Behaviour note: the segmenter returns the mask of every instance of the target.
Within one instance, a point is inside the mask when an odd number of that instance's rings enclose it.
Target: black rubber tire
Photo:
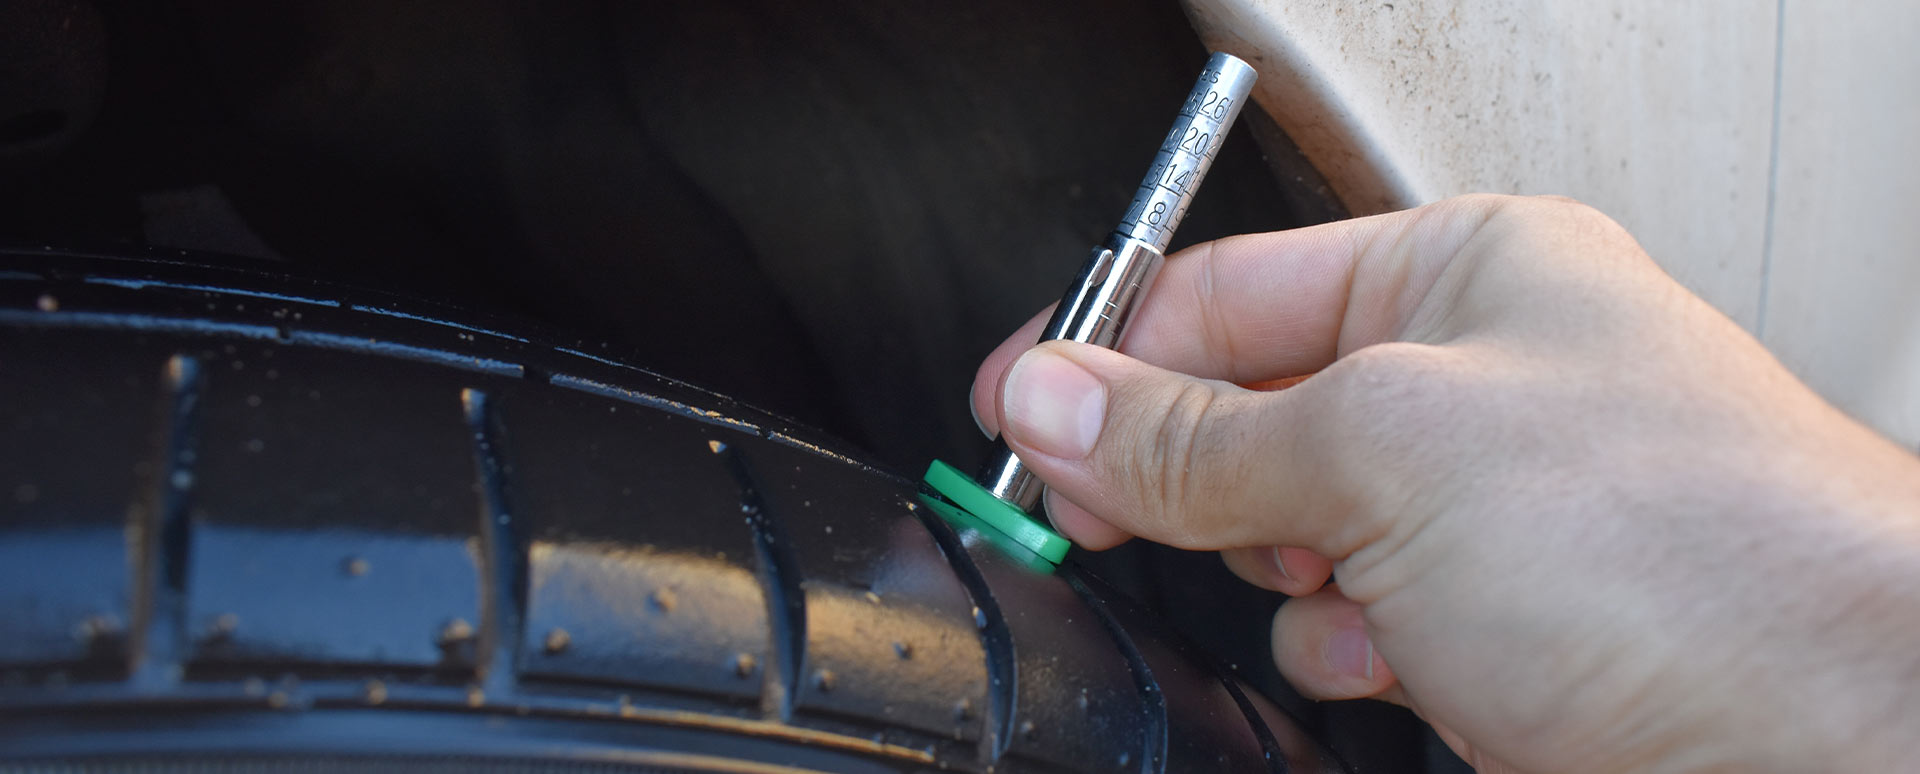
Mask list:
[[[1078,567],[1036,573],[932,513],[915,482],[872,467],[817,434],[733,401],[625,364],[595,347],[412,300],[203,259],[0,250],[0,767],[314,769],[373,764],[495,769],[694,771],[1067,771],[1334,770],[1340,768],[1275,709]]]

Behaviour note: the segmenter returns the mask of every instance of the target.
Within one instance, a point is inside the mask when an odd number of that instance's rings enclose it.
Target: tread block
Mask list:
[[[881,719],[950,739],[979,740],[988,706],[986,659],[975,611],[965,589],[925,527],[909,508],[901,484],[852,465],[762,440],[742,447],[753,468],[769,516],[780,524],[800,569],[806,596],[807,640],[796,711]],[[917,687],[909,698],[897,689],[903,684]]]
[[[0,633],[0,666],[124,664],[126,633],[135,621],[127,525],[134,509],[146,507],[159,409],[160,376],[169,351],[119,334],[74,330],[19,328],[0,330],[0,486]]]
[[[477,377],[417,363],[255,342],[215,344],[200,352],[207,381],[189,503],[191,524],[184,623],[192,666],[217,670],[293,662],[347,667],[471,669],[473,630],[480,624],[478,550],[481,513],[470,434],[463,418],[459,388]]]
[[[526,676],[694,692],[757,702],[769,656],[767,605],[754,568],[754,549],[733,479],[711,454],[708,441],[735,441],[739,434],[691,419],[574,391],[547,390],[499,404],[514,507],[530,524],[529,593],[520,667]]]
[[[1128,662],[1104,625],[1073,589],[1054,575],[1041,573],[1007,557],[989,541],[962,537],[966,550],[999,599],[1014,646],[1017,680],[1009,755],[1089,771],[1142,771],[1146,735],[1154,730],[1148,710],[1130,677]]]
[[[1256,771],[1269,767],[1261,742],[1250,723],[1265,721],[1249,716],[1223,685],[1221,677],[1200,654],[1186,654],[1177,649],[1166,636],[1165,627],[1138,603],[1096,581],[1092,585],[1114,617],[1133,637],[1134,646],[1151,672],[1166,706],[1168,770]]]

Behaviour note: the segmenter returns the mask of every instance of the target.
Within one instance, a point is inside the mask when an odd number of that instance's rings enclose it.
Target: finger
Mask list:
[[[1357,451],[1342,451],[1355,416],[1376,411],[1350,373],[1359,372],[1384,383],[1401,384],[1411,380],[1392,369],[1440,371],[1462,355],[1431,346],[1399,344],[1373,348],[1316,377],[1282,391],[1258,392],[1158,369],[1109,350],[1072,342],[1048,342],[1024,353],[1007,374],[1000,411],[1005,440],[1026,466],[1062,496],[1125,532],[1182,548],[1208,550],[1267,545],[1298,546],[1337,561],[1384,532],[1393,511],[1357,508],[1379,471],[1363,442]],[[1373,400],[1415,400],[1398,387]]]
[[[1331,561],[1307,549],[1275,546],[1228,549],[1221,551],[1222,558],[1232,572],[1253,585],[1297,597],[1313,593],[1326,583],[1332,572]]]
[[[988,440],[996,440],[999,435],[998,419],[994,409],[999,400],[999,389],[1006,370],[1023,352],[1035,345],[1046,323],[1052,315],[1057,303],[1048,306],[1026,322],[1012,335],[999,344],[983,361],[970,388],[969,407],[976,425]],[[1266,391],[1284,389],[1307,379],[1308,373],[1288,376],[1236,382],[1249,389]],[[1143,358],[1144,362],[1178,371],[1180,363],[1157,362]],[[1123,342],[1118,351],[1139,357],[1137,353]],[[981,389],[984,384],[990,389]]]
[[[1318,371],[1345,353],[1396,337],[1442,271],[1493,212],[1515,201],[1512,197],[1462,197],[1410,210],[1280,232],[1236,236],[1197,245],[1170,257],[1132,322],[1121,350],[1147,363],[1183,373],[1242,384],[1293,377]]]
[[[1305,697],[1327,700],[1379,697],[1405,699],[1397,690],[1397,678],[1374,647],[1363,614],[1363,608],[1331,586],[1315,594],[1291,600],[1281,606],[1274,619],[1271,642],[1275,662],[1284,677]]]
[[[1054,529],[1080,546],[1089,550],[1098,551],[1114,547],[1131,538],[1130,534],[1100,519],[1058,493],[1048,490],[1043,499],[1046,514]]]
[[[1155,366],[1201,377],[1245,384],[1295,377],[1322,369],[1341,354],[1394,337],[1456,252],[1496,210],[1525,199],[1483,196],[1458,198],[1417,209],[1287,231],[1237,236],[1193,246],[1169,258],[1131,322],[1118,350]],[[1028,321],[989,355],[977,372],[972,398],[976,416],[990,438],[999,432],[992,409],[1003,374],[1020,353],[1034,345],[1052,312],[1052,306]]]
[[[1483,774],[1507,774],[1519,770],[1483,754],[1462,736],[1443,723],[1434,722],[1407,696],[1404,686],[1382,659],[1374,663],[1374,679],[1356,684],[1345,680],[1345,670],[1335,670],[1329,666],[1332,634],[1352,624],[1360,605],[1341,596],[1337,588],[1331,586],[1314,596],[1287,601],[1276,614],[1273,626],[1272,643],[1276,664],[1284,676],[1303,696],[1325,700],[1368,698],[1407,708],[1429,723],[1440,739],[1457,755]],[[1378,689],[1366,694],[1368,685],[1378,685]]]
[[[1000,399],[1000,387],[1006,371],[1021,353],[1034,346],[1057,304],[1052,304],[1025,323],[991,352],[978,369],[970,393],[970,404],[976,423],[989,440],[997,439],[999,432],[997,407]]]

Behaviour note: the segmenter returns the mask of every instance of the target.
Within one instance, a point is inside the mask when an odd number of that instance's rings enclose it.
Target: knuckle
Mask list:
[[[1545,226],[1572,229],[1587,232],[1625,233],[1624,228],[1603,211],[1585,202],[1561,195],[1544,195],[1527,197],[1517,197],[1511,202],[1512,206],[1503,208],[1502,214],[1520,216],[1540,223]]]
[[[1558,213],[1567,214],[1590,213],[1598,214],[1598,210],[1580,200],[1559,194],[1518,195],[1486,193],[1472,193],[1453,197],[1436,203],[1437,206],[1480,212],[1495,212],[1507,210],[1527,210],[1537,213]]]
[[[1566,197],[1535,197],[1532,203],[1545,214],[1568,224],[1589,227],[1614,226],[1612,219],[1600,210],[1586,203]]]
[[[1470,193],[1449,198],[1436,203],[1436,207],[1459,211],[1484,213],[1501,209],[1527,198],[1510,195],[1486,193]]]
[[[1581,201],[1562,195],[1516,195],[1477,193],[1453,197],[1431,205],[1438,211],[1465,219],[1477,218],[1483,222],[1521,227],[1537,226],[1544,223],[1561,224],[1611,222],[1610,218],[1599,210]]]
[[[1536,206],[1534,202],[1546,203],[1539,197],[1484,193],[1463,194],[1428,205],[1435,215],[1447,221],[1482,225],[1518,210]]]
[[[1477,216],[1477,227],[1473,229],[1475,238],[1506,242],[1509,247],[1525,245],[1528,249],[1503,251],[1509,261],[1516,255],[1529,255],[1526,265],[1538,265],[1542,256],[1564,261],[1574,256],[1600,257],[1610,261],[1630,257],[1645,258],[1645,253],[1625,228],[1600,209],[1575,199],[1557,195],[1519,196],[1476,194],[1447,200],[1435,205],[1464,220]],[[1568,249],[1577,244],[1581,249]]]
[[[1558,194],[1543,194],[1531,197],[1534,201],[1563,205],[1571,205],[1577,208],[1587,208],[1584,202],[1569,196]]]
[[[1586,203],[1564,197],[1532,197],[1526,210],[1528,218],[1536,223],[1534,228],[1561,233],[1578,243],[1599,249],[1583,251],[1577,254],[1608,262],[1633,259],[1650,260],[1627,229],[1603,211]],[[1556,250],[1557,255],[1574,255],[1570,251]]]

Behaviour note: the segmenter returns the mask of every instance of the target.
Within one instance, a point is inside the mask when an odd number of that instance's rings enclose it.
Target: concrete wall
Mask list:
[[[1898,0],[1657,3],[1649,0],[1395,0],[1358,3],[1327,0],[1189,0],[1190,15],[1210,45],[1249,58],[1264,74],[1256,97],[1301,146],[1356,215],[1389,210],[1474,191],[1566,194],[1594,204],[1625,224],[1668,271],[1762,339],[1786,364],[1839,406],[1910,447],[1920,442],[1920,202],[1920,4]]]

